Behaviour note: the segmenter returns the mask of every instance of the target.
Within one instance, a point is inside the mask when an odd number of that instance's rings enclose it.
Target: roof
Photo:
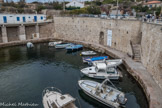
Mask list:
[[[158,4],[162,2],[160,1],[150,1],[145,4]]]
[[[104,69],[105,71],[106,67],[106,64],[104,63],[97,63],[97,65],[96,65],[98,69]]]

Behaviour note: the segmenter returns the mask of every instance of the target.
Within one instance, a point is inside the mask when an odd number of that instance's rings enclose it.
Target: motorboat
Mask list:
[[[75,51],[83,49],[83,45],[72,45],[65,48],[67,49],[65,50],[70,51]]]
[[[62,44],[57,44],[56,43],[55,48],[62,49],[67,47],[73,45],[72,43],[60,43]]]
[[[124,93],[118,90],[108,78],[106,79],[101,83],[95,82],[96,81],[84,80],[79,80],[78,82],[79,86],[84,92],[85,93],[92,98],[109,107],[114,108],[118,108],[125,107],[126,101],[127,103],[127,98],[126,98]],[[106,85],[107,80],[108,81],[115,87],[113,87]]]
[[[63,41],[58,41],[56,42],[50,42],[49,41],[48,46],[53,47],[57,44],[61,44],[62,42]]]
[[[28,49],[29,48],[33,48],[34,47],[33,43],[29,42],[28,41],[26,45]]]
[[[96,66],[94,65],[97,65],[99,63],[105,63],[107,67],[108,68],[112,67],[116,67],[122,64],[122,62],[123,64],[122,59],[111,59],[113,60],[108,60],[96,61],[88,62],[88,64]]]
[[[94,55],[98,54],[96,52],[92,51],[84,51],[83,53],[82,51],[80,55],[87,56]]]
[[[117,80],[121,77],[122,77],[120,72],[118,72],[116,68],[107,68],[106,64],[104,63],[98,63],[94,66],[88,67],[81,70],[81,74],[82,73],[87,76],[91,78],[100,79],[104,79],[108,78],[112,80]]]
[[[95,57],[84,57],[82,58],[84,63],[86,63],[94,61],[103,61],[108,59],[108,56],[97,56]]]
[[[76,99],[71,96],[72,95],[66,94],[62,95],[60,90],[54,87],[48,87],[44,89],[42,95],[43,100],[42,101],[44,108],[77,108],[75,104],[74,103]]]

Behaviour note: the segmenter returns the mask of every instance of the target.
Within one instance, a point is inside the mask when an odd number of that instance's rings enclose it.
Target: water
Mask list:
[[[54,48],[48,48],[47,43],[38,44],[32,49],[27,49],[26,46],[19,46],[0,49],[0,108],[3,108],[2,102],[6,103],[10,103],[17,104],[21,102],[26,103],[32,104],[31,103],[37,104],[35,108],[43,108],[42,101],[42,92],[44,88],[53,86],[59,88],[63,93],[67,93],[78,99],[82,108],[107,108],[104,105],[87,96],[78,86],[78,80],[83,79],[90,79],[80,74],[80,69],[89,66],[82,63],[82,59],[79,52],[73,53],[66,53],[66,50],[58,50]],[[125,92],[127,97],[128,101],[125,108],[147,108],[148,106],[145,96],[141,89],[134,79],[126,72],[123,66],[119,68],[123,74],[123,79],[118,82],[113,82],[121,91]],[[76,104],[79,107],[78,101]],[[101,80],[95,80],[101,82]],[[94,80],[93,78],[89,80]]]

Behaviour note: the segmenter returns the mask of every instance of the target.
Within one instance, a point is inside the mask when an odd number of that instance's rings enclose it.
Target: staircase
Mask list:
[[[138,62],[142,61],[141,60],[141,46],[138,44],[134,44],[132,45],[133,55],[133,59]]]

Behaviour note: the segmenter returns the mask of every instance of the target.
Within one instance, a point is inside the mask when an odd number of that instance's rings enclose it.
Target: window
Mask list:
[[[43,16],[41,16],[41,20],[43,20]]]
[[[20,17],[17,17],[17,21],[20,21]]]

